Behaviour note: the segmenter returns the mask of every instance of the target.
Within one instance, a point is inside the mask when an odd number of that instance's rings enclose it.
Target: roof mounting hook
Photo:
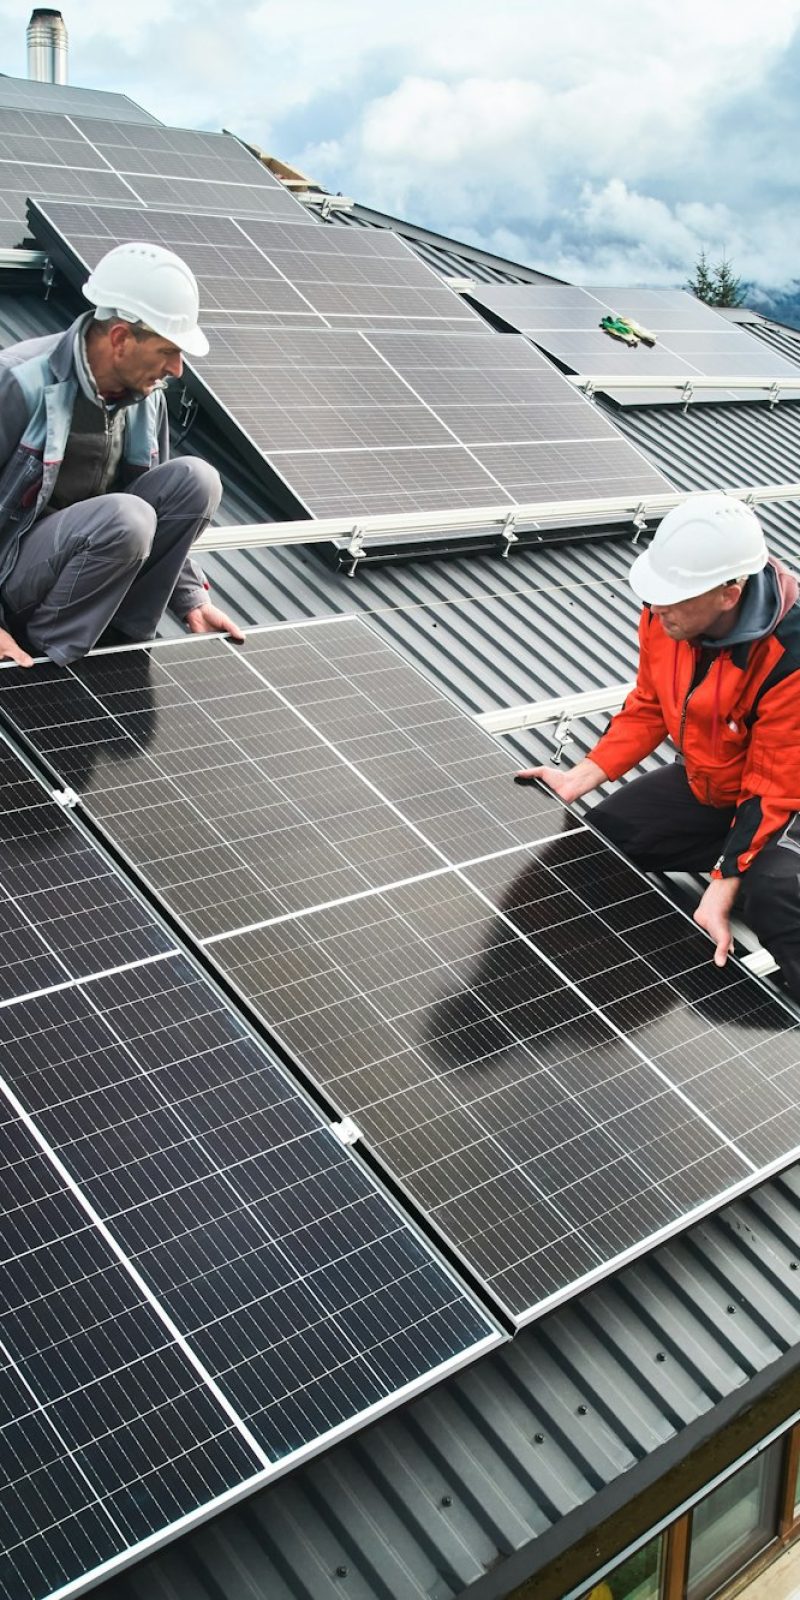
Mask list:
[[[594,379],[589,378],[582,387],[585,398],[589,400],[593,400],[596,392]]]
[[[56,271],[55,266],[51,258],[47,256],[43,268],[43,281],[45,289],[45,299],[48,299],[56,277]]]
[[[501,530],[501,537],[504,541],[501,557],[507,557],[512,546],[520,541],[515,529],[516,512],[510,512],[505,518]]]
[[[775,381],[770,388],[768,394],[768,400],[770,411],[779,403],[781,397],[780,392],[779,382]]]
[[[364,535],[362,529],[356,526],[353,530],[347,550],[347,554],[352,558],[346,576],[351,577],[355,575],[359,559],[364,555]]]
[[[633,543],[636,544],[641,534],[647,530],[647,519],[645,503],[640,501],[633,513],[632,520],[634,530]]]
[[[323,219],[327,220],[330,216],[334,208],[334,197],[331,195],[326,195],[323,199],[320,208],[320,213]]]
[[[564,747],[571,742],[571,729],[574,718],[572,714],[564,712],[553,733],[553,740],[552,761],[555,766],[561,763]]]
[[[694,385],[691,378],[684,383],[681,396],[682,402],[682,408],[684,415],[688,410],[689,406],[694,397]]]

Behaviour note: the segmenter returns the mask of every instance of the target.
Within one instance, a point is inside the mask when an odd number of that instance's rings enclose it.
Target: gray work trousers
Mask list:
[[[44,654],[61,666],[87,655],[109,624],[131,640],[151,638],[174,594],[178,613],[200,602],[199,578],[193,595],[191,577],[180,576],[192,543],[211,521],[221,498],[221,485],[217,471],[199,458],[182,457],[144,472],[125,490],[88,499],[42,517],[23,537],[16,562],[2,590],[9,631],[36,654]]]

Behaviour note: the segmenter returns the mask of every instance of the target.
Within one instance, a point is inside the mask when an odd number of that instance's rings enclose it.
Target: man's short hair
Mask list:
[[[157,336],[151,328],[139,319],[132,319],[116,309],[107,307],[98,307],[95,311],[93,320],[98,323],[119,322],[125,324],[137,342],[141,342],[149,338]]]

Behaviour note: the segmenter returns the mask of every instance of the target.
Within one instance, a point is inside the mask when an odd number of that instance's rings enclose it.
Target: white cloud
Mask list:
[[[65,1],[74,82],[126,92],[169,122],[216,127],[225,125],[364,201],[562,273],[682,279],[703,244],[713,255],[725,249],[743,274],[775,286],[800,273],[798,229],[794,221],[798,124],[792,42],[800,23],[800,0],[763,0],[758,8],[737,0],[570,0],[434,0],[406,0],[402,7],[357,0],[217,0],[139,0],[136,7],[109,6],[106,0]],[[6,71],[24,73],[24,21],[14,1],[0,0],[0,44]]]

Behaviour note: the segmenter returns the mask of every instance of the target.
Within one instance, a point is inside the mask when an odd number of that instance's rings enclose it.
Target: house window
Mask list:
[[[602,1581],[587,1592],[583,1600],[658,1600],[661,1593],[662,1538],[658,1536],[618,1566]]]
[[[692,1513],[686,1600],[707,1600],[777,1536],[783,1443],[779,1441],[756,1457],[700,1502]]]

